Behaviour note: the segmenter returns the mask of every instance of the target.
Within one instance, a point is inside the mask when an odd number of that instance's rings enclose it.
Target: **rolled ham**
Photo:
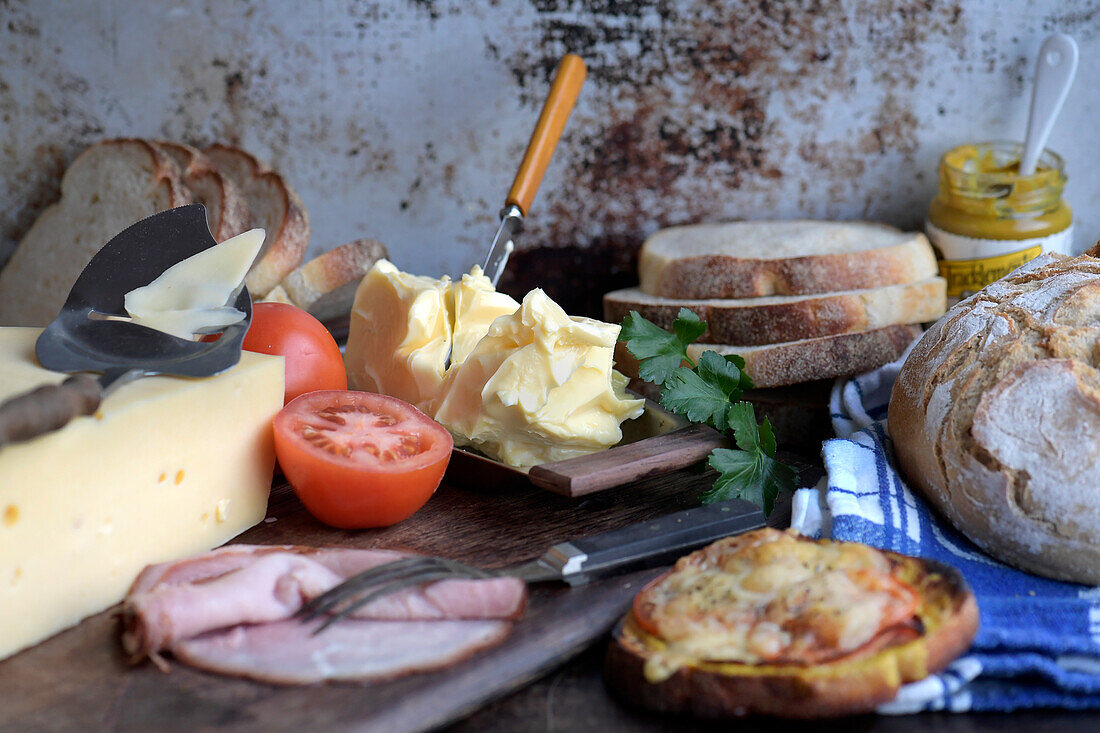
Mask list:
[[[329,679],[379,679],[445,666],[503,639],[526,606],[526,584],[518,578],[448,579],[410,588],[376,599],[318,635],[312,634],[318,622],[307,624],[293,618],[303,605],[357,573],[408,556],[395,551],[305,547],[234,545],[181,561],[147,567],[138,577],[123,604],[123,648],[134,662],[148,656],[160,663],[159,652],[168,651],[180,659],[208,670],[278,682],[313,682]]]

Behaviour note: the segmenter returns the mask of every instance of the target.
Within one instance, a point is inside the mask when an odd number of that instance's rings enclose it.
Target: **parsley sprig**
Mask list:
[[[707,324],[690,310],[682,307],[670,332],[657,326],[632,310],[623,321],[619,338],[639,362],[639,377],[660,386],[662,406],[696,423],[705,423],[724,433],[732,431],[736,448],[716,448],[708,458],[708,465],[720,473],[711,490],[702,495],[703,502],[708,503],[739,497],[760,505],[769,515],[779,491],[794,491],[795,469],[775,460],[777,444],[768,418],[757,424],[753,405],[740,399],[744,391],[753,387],[752,380],[744,370],[745,360],[737,355],[721,355],[712,350],[702,351],[697,364],[687,356],[687,347],[703,334]]]

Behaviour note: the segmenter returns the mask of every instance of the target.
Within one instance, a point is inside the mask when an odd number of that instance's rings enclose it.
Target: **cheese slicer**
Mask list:
[[[26,440],[62,427],[76,416],[94,414],[104,397],[119,386],[141,376],[164,375],[191,377],[211,376],[232,367],[240,360],[241,346],[251,321],[251,298],[243,285],[233,301],[234,307],[245,314],[243,319],[226,327],[215,341],[189,341],[129,321],[124,305],[124,294],[152,282],[170,267],[217,244],[207,226],[205,208],[199,203],[159,212],[128,227],[100,249],[77,278],[58,317],[38,337],[35,352],[40,366],[53,371],[76,373],[59,384],[43,386],[0,403],[0,446]]]

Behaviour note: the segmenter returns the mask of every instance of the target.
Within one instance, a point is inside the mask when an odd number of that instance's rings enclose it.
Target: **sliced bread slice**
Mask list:
[[[902,324],[852,333],[764,345],[750,346],[719,344],[691,344],[687,351],[689,357],[697,361],[702,351],[713,350],[723,355],[735,353],[746,360],[745,368],[757,389],[777,387],[862,373],[878,367],[899,357],[908,345],[921,334],[921,326],[914,324]],[[616,368],[630,377],[638,377],[638,363],[621,342],[616,347]]]
[[[216,241],[221,242],[250,228],[250,218],[248,204],[234,182],[227,176],[222,174],[212,161],[196,148],[184,144],[158,140],[151,142],[172,158],[179,168],[185,185],[191,190],[197,201],[205,205],[210,230]]]
[[[898,324],[932,321],[943,315],[946,305],[946,281],[937,276],[914,283],[809,296],[768,296],[756,298],[695,300],[663,298],[646,294],[638,287],[609,292],[604,297],[604,320],[618,323],[632,310],[669,331],[681,308],[687,308],[707,322],[708,329],[699,340],[704,343],[759,345],[863,331]]]
[[[45,326],[57,316],[73,283],[96,252],[114,236],[137,221],[165,209],[190,203],[194,197],[181,181],[177,166],[165,153],[147,141],[134,139],[116,139],[94,144],[81,153],[72,163],[61,180],[61,199],[43,211],[0,273],[0,325]]]
[[[697,299],[809,294],[860,289],[920,281],[938,274],[934,252],[923,234],[903,232],[885,225],[865,222],[789,221],[760,221],[675,227],[659,231],[646,240],[639,255],[640,285],[645,293],[663,297]]]
[[[251,226],[265,229],[267,237],[264,253],[246,278],[246,285],[254,298],[261,298],[300,264],[307,248],[310,231],[308,214],[299,196],[280,175],[248,153],[236,147],[214,144],[203,151],[214,163],[220,171],[234,182],[247,200],[251,216]]]
[[[290,273],[279,285],[291,302],[323,322],[349,315],[354,299],[356,288],[375,262],[389,257],[386,246],[376,240],[360,239],[337,247],[307,262]]]

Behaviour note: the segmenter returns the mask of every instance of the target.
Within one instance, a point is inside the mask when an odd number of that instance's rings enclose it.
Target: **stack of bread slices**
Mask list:
[[[705,349],[742,356],[756,388],[748,397],[767,413],[779,413],[777,423],[790,426],[785,437],[814,439],[828,423],[826,408],[829,385],[834,378],[864,372],[897,358],[921,332],[920,323],[937,319],[946,310],[945,281],[939,277],[934,253],[925,236],[874,223],[811,221],[760,221],[676,227],[659,231],[645,241],[639,256],[640,286],[605,294],[604,315],[608,321],[619,322],[632,310],[668,330],[682,307],[689,309],[707,322],[707,330],[688,352],[694,359]],[[636,363],[621,343],[616,355],[620,371],[636,377]]]
[[[61,198],[40,215],[0,273],[0,325],[44,326],[56,317],[74,281],[100,247],[131,224],[162,210],[197,202],[205,205],[211,234],[219,242],[253,227],[266,229],[265,249],[245,281],[254,301],[268,297],[302,307],[323,320],[348,314],[356,283],[377,259],[388,256],[384,246],[372,240],[358,240],[333,249],[302,265],[310,235],[309,217],[302,200],[281,174],[238,147],[214,144],[204,150],[174,142],[138,139],[114,139],[93,144],[76,157],[61,179]]]

